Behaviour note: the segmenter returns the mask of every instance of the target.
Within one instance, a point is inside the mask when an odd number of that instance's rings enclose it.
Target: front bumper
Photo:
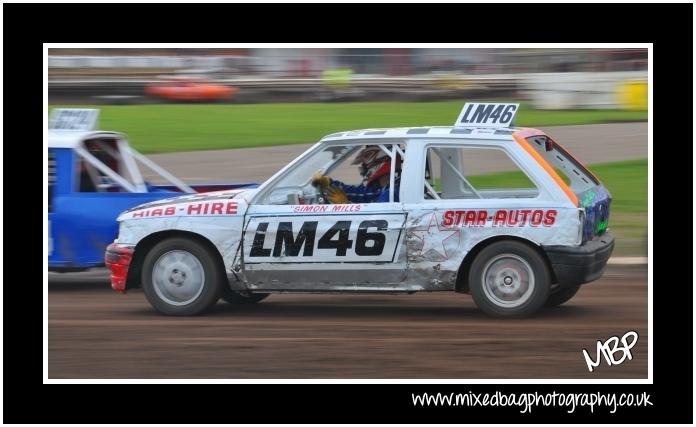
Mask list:
[[[118,292],[125,293],[126,291],[126,284],[128,276],[128,271],[133,257],[134,249],[129,247],[120,246],[115,243],[112,243],[107,247],[105,255],[105,263],[111,272],[111,288]]]
[[[610,233],[605,233],[587,242],[583,245],[575,247],[563,246],[542,246],[547,255],[551,263],[557,282],[562,286],[571,286],[583,284],[596,280],[602,276],[605,267],[614,247],[614,238]]]

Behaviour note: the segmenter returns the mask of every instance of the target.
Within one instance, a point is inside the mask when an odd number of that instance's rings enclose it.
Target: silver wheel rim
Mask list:
[[[512,254],[500,254],[491,259],[484,267],[482,275],[483,291],[487,298],[493,303],[498,306],[506,308],[513,308],[522,305],[529,300],[534,290],[535,283],[533,270],[527,261],[519,256]]]
[[[158,258],[154,265],[152,273],[152,281],[155,292],[159,298],[170,305],[181,306],[189,304],[197,299],[203,291],[205,280],[205,274],[201,262],[192,254],[186,251],[180,250],[174,250],[165,253]]]

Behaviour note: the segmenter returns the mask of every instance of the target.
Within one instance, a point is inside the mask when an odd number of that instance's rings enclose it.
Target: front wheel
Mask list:
[[[154,246],[146,256],[144,260],[141,276],[143,290],[148,300],[154,308],[167,315],[178,315],[182,316],[197,315],[205,312],[218,301],[223,287],[223,275],[217,261],[211,251],[192,239],[176,237],[164,240]]]
[[[542,307],[549,297],[550,275],[546,262],[538,252],[526,244],[515,241],[500,241],[492,244],[481,251],[474,260],[469,271],[469,288],[476,305],[487,314],[494,317],[525,317],[532,314]]]
[[[573,298],[580,288],[580,285],[575,285],[566,287],[555,289],[551,291],[549,297],[544,306],[547,307],[555,307],[563,304]]]

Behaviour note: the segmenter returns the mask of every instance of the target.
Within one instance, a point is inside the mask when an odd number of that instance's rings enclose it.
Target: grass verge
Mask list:
[[[99,106],[79,106],[83,108],[101,108],[100,123],[102,129],[122,132],[127,134],[132,145],[142,153],[154,153],[239,148],[315,142],[327,134],[353,129],[431,125],[452,125],[456,119],[465,101],[440,101],[434,102],[286,103],[281,104],[153,105]],[[597,110],[577,110],[543,111],[526,108],[523,104],[516,120],[518,126],[539,127],[544,126],[588,124],[647,120],[647,111]],[[66,108],[80,108],[77,106],[66,106]]]

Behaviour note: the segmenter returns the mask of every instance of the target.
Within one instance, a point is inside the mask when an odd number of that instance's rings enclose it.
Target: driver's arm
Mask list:
[[[354,185],[349,185],[342,182],[323,175],[317,174],[312,179],[312,185],[323,189],[328,193],[330,193],[332,188],[341,190],[344,194],[344,198],[347,198],[350,203],[370,203],[375,201],[380,195],[380,191],[376,189],[367,187],[362,184],[356,186]],[[331,203],[346,203],[343,201],[334,201]]]
[[[332,186],[339,188],[344,191],[349,199],[353,203],[370,203],[375,201],[379,196],[381,192],[379,189],[368,187],[362,184],[358,185],[352,185],[346,184],[340,181],[329,178],[331,187]]]

